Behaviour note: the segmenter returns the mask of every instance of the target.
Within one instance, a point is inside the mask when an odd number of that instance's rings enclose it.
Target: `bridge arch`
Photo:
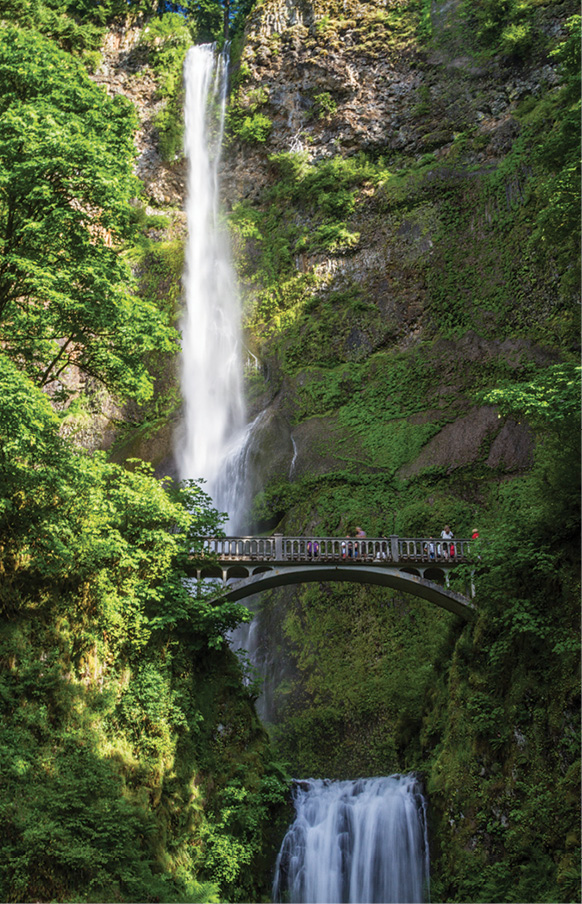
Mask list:
[[[200,570],[200,573],[196,576],[202,579],[219,579],[224,580],[224,571],[220,566],[216,565],[217,566],[207,566]]]
[[[446,582],[445,573],[443,570],[435,568],[428,568],[424,570],[424,571],[422,576],[427,580],[440,585],[445,585]]]
[[[262,591],[290,585],[315,582],[347,582],[380,586],[405,592],[435,604],[444,609],[454,613],[467,621],[473,617],[474,609],[470,600],[466,597],[430,580],[406,571],[398,571],[390,569],[375,570],[364,567],[307,569],[298,566],[265,569],[225,585],[220,596],[233,601],[239,601]]]
[[[226,579],[241,578],[248,578],[250,573],[248,567],[241,565],[234,565],[227,568],[226,573]]]

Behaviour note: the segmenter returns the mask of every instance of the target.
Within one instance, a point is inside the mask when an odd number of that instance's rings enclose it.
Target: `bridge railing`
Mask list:
[[[204,549],[217,555],[220,561],[227,562],[255,561],[268,562],[343,562],[347,564],[364,561],[377,564],[392,563],[432,562],[449,565],[470,560],[470,541],[466,539],[443,540],[439,538],[401,538],[397,536],[371,538],[333,537],[289,537],[276,534],[270,537],[261,538],[251,536],[241,537],[207,538],[204,542]]]
[[[207,538],[204,542],[204,550],[217,554],[220,559],[234,561],[247,560],[275,560],[276,556],[275,543],[275,537],[262,538],[252,537],[228,537],[224,538]]]
[[[413,539],[405,538],[398,538],[398,554],[399,560],[430,561],[448,562],[457,561],[467,561],[470,553],[470,540],[460,539],[445,540],[431,537],[432,538],[417,538]]]

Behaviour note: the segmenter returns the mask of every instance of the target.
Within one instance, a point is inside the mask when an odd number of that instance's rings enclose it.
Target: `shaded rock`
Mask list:
[[[264,411],[257,420],[249,450],[250,471],[253,476],[254,492],[258,492],[263,487],[273,482],[287,477],[291,467],[294,451],[289,423],[279,412],[271,408]]]
[[[121,441],[115,447],[111,457],[114,462],[122,463],[132,458],[138,458],[152,463],[156,477],[170,476],[176,480],[178,476],[177,467],[174,457],[174,443],[176,424],[170,421],[154,427],[148,424],[133,431],[129,431]]]
[[[501,468],[507,471],[522,470],[530,467],[533,463],[534,438],[532,432],[526,425],[517,423],[513,419],[508,419],[493,442],[486,463],[490,468]]]
[[[355,328],[350,331],[345,341],[345,345],[346,357],[355,359],[367,356],[373,348],[373,344],[368,336],[361,329]]]
[[[510,150],[513,143],[520,133],[521,127],[518,121],[510,116],[498,125],[493,134],[491,141],[490,148],[493,153],[497,155],[505,154]]]
[[[429,441],[415,461],[408,464],[399,470],[398,477],[408,478],[429,467],[442,467],[450,471],[462,466],[476,461],[479,457],[483,443],[499,430],[500,424],[496,407],[487,406],[472,409],[466,416],[446,425],[435,437]]]
[[[485,338],[474,330],[469,330],[456,340],[440,339],[435,342],[433,350],[436,357],[443,360],[463,360],[474,363],[480,362],[484,363],[501,359],[513,369],[518,370],[531,360],[539,366],[547,366],[558,361],[556,352],[535,345],[526,339],[516,338],[510,338],[501,342],[495,339]]]
[[[296,454],[292,476],[296,478],[307,475],[314,476],[327,473],[334,470],[345,469],[348,461],[357,456],[357,450],[352,448],[347,450],[345,446],[346,436],[333,417],[312,417],[294,428],[292,435],[296,450]]]

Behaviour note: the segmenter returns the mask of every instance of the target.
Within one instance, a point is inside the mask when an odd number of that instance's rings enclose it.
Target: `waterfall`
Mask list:
[[[294,792],[296,819],[285,836],[277,860],[273,895],[275,901],[286,900],[293,902],[357,902],[361,904],[368,902],[421,902],[428,899],[429,861],[425,802],[418,780],[412,775],[346,781],[310,780],[297,783]]]
[[[291,434],[291,439],[293,450],[293,454],[292,459],[289,470],[288,479],[290,480],[294,473],[297,459],[298,455],[297,445],[295,439]]]
[[[213,44],[190,48],[184,66],[185,96],[185,129],[184,146],[189,165],[186,212],[188,231],[183,282],[186,306],[182,322],[182,392],[184,404],[184,419],[177,445],[177,459],[180,478],[204,478],[215,508],[229,514],[228,528],[234,532],[238,530],[248,507],[245,468],[248,439],[244,406],[240,302],[226,234],[220,219],[218,171],[225,118],[228,56],[225,51],[218,55]]]

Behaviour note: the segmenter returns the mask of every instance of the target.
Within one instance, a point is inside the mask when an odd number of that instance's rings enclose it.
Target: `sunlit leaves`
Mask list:
[[[492,390],[483,397],[485,402],[499,406],[502,413],[522,416],[537,426],[546,427],[563,423],[567,419],[578,416],[580,408],[581,378],[582,367],[572,363],[562,363],[550,367],[536,376],[534,380],[523,383],[515,383]]]
[[[139,300],[132,294],[132,274],[121,253],[131,234],[131,201],[140,191],[133,174],[133,131],[137,122],[132,106],[122,97],[109,98],[88,77],[80,63],[36,34],[4,26],[0,36],[0,312],[3,347],[41,385],[52,384],[51,389],[65,391],[61,377],[72,364],[113,388],[145,400],[151,393],[151,381],[144,363],[144,354],[156,348],[168,352],[174,348],[176,334],[153,304]]]
[[[201,537],[219,530],[222,517],[211,508],[210,499],[195,482],[169,491],[163,483],[154,478],[150,465],[134,462],[132,470],[107,462],[103,455],[89,455],[70,448],[58,434],[58,420],[47,399],[5,356],[0,356],[0,380],[3,402],[0,412],[0,570],[4,579],[0,596],[2,611],[25,615],[31,608],[46,607],[64,612],[79,606],[79,621],[88,619],[108,632],[111,643],[137,652],[147,643],[152,631],[186,631],[192,644],[222,643],[222,634],[241,620],[246,611],[232,603],[207,602],[205,596],[217,596],[216,591],[189,590],[183,579],[192,572],[191,556],[201,556]]]

